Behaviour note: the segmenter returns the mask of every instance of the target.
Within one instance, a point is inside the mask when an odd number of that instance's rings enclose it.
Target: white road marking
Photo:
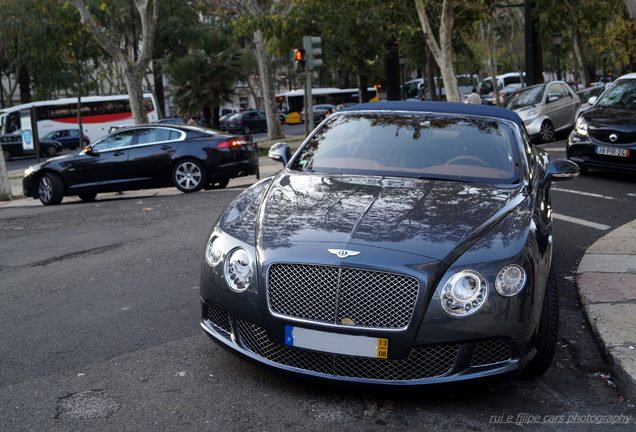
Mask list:
[[[569,193],[598,198],[606,199],[611,200],[615,200],[616,198],[609,196],[598,194],[587,192],[580,191],[576,190],[572,190],[557,188],[553,187],[551,190],[553,191]]]
[[[611,228],[611,226],[606,225],[593,222],[577,218],[567,216],[555,213],[553,213],[553,217],[556,219],[585,226],[596,229],[605,231]]]

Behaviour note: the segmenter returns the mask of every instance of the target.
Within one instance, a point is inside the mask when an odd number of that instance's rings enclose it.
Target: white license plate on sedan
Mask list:
[[[348,355],[373,358],[388,359],[388,339],[372,337],[325,332],[287,325],[285,327],[285,344],[291,346],[336,354]]]
[[[629,149],[624,149],[616,148],[601,146],[596,146],[596,153],[600,155],[604,155],[620,157],[629,157]]]

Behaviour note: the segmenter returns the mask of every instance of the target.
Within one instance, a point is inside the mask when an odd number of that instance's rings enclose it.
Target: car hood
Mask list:
[[[582,115],[591,128],[609,128],[626,132],[636,132],[636,112],[631,110],[597,107],[593,106],[593,107],[585,111]]]
[[[369,176],[303,174],[286,170],[276,178],[260,204],[257,245],[264,250],[288,247],[298,242],[311,242],[329,244],[345,244],[377,247],[406,252],[440,260],[478,238],[500,220],[522,201],[521,186],[500,187],[448,181]]]

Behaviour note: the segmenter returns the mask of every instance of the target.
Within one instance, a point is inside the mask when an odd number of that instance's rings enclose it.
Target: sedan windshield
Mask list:
[[[317,131],[294,159],[289,167],[296,171],[391,176],[489,183],[493,184],[514,183],[518,178],[518,155],[513,132],[509,126],[497,120],[443,115],[379,113],[369,114],[352,113],[333,117]]]
[[[518,91],[512,94],[508,99],[506,103],[505,107],[513,110],[538,104],[542,101],[543,95],[546,86],[542,85],[540,86],[536,86],[530,87],[526,89]]]
[[[595,105],[599,107],[624,109],[629,110],[636,110],[636,79],[624,79],[616,82],[608,89],[602,95]]]

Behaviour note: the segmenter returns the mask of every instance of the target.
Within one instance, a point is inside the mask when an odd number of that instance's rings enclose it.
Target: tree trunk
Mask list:
[[[460,98],[453,61],[452,39],[451,39],[454,21],[452,0],[444,0],[442,6],[442,12],[440,21],[439,38],[439,45],[434,35],[426,11],[423,0],[415,0],[419,18],[425,38],[435,60],[439,66],[441,75],[443,80],[446,94],[446,100],[450,102],[460,102]]]
[[[213,107],[212,106],[211,117],[211,125],[212,129],[216,129],[219,130],[220,128],[220,107],[221,106],[217,105]]]
[[[573,55],[575,60],[575,64],[579,74],[584,83],[585,88],[586,87],[590,86],[591,81],[590,76],[588,71],[585,67],[586,62],[583,51],[581,48],[581,37],[576,24],[574,24],[572,34],[572,39]]]
[[[160,117],[164,117],[167,115],[165,109],[165,95],[163,83],[163,77],[161,65],[159,61],[153,63],[153,72],[154,88],[156,100],[158,107]]]
[[[362,103],[367,103],[369,100],[367,91],[368,85],[368,79],[366,75],[358,75],[358,80],[359,102]]]
[[[30,86],[31,80],[30,76],[26,67],[22,65],[19,67],[18,74],[18,79],[20,94],[20,99],[21,103],[27,103],[31,101],[31,91]]]
[[[278,115],[275,94],[275,83],[272,74],[272,63],[270,58],[266,51],[262,31],[256,30],[253,36],[259,73],[261,89],[261,94],[263,99],[263,103],[266,115],[268,134],[268,139],[273,140],[280,139],[285,137]]]
[[[388,101],[402,100],[402,94],[401,87],[402,81],[399,48],[395,39],[391,38],[386,44],[387,53],[386,53],[384,58],[385,76],[387,96],[386,97]]]
[[[426,77],[426,81],[428,89],[429,98],[432,102],[438,100],[437,97],[434,72],[434,63],[435,61],[432,54],[431,50],[427,49]]]
[[[143,83],[144,73],[139,70],[141,69],[130,65],[125,65],[125,72],[124,76],[134,122],[136,125],[149,123],[144,103],[143,92]]]
[[[12,200],[11,186],[5,160],[4,155],[1,151],[0,153],[0,201],[7,201]]]
[[[488,55],[489,71],[491,75],[492,79],[493,87],[493,92],[495,99],[495,104],[500,107],[501,103],[499,92],[497,76],[497,70],[495,56],[494,52],[495,52],[492,23],[488,22],[485,26],[483,20],[480,24],[482,36],[482,39],[487,48]]]

